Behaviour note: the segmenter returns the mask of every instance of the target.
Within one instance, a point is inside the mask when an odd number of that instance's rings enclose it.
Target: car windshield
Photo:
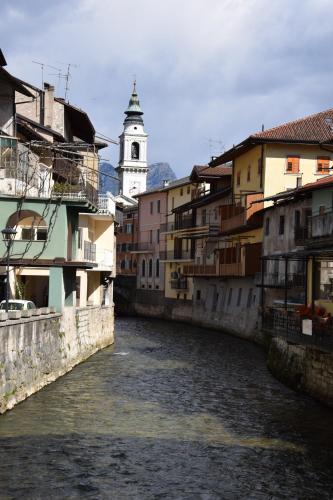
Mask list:
[[[8,310],[23,310],[23,308],[24,304],[17,302],[9,302],[8,305]],[[1,303],[0,307],[2,310],[6,310],[6,302],[2,302],[4,303]]]

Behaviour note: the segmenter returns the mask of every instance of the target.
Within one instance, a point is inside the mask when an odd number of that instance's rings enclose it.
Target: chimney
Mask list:
[[[163,183],[163,187],[168,187],[169,185],[169,183],[170,181],[166,179],[165,179],[161,182]]]
[[[53,128],[53,114],[54,94],[54,86],[50,85],[50,84],[45,82],[44,85],[44,126],[48,127]]]

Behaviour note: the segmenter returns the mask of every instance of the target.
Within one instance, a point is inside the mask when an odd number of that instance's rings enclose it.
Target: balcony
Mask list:
[[[175,261],[190,260],[194,260],[194,256],[192,255],[191,251],[179,251],[174,250],[170,251],[164,251],[160,252],[160,260],[163,261]]]
[[[218,269],[219,276],[233,276],[237,277],[254,276],[260,271],[261,264],[260,257],[261,259],[262,244],[260,243],[247,244],[237,247],[236,246],[223,249],[219,251],[220,261]]]
[[[333,212],[323,213],[325,214],[316,215],[311,217],[311,238],[319,238],[333,236]]]
[[[185,216],[180,219],[166,223],[164,223],[160,225],[160,229],[161,233],[171,232],[189,228],[195,226],[192,215],[188,215],[190,216]]]
[[[155,248],[160,245],[158,244],[160,243],[144,242],[140,242],[138,243],[132,244],[131,248],[131,252],[134,253],[139,253],[154,252]]]
[[[236,205],[225,205],[221,206],[221,223],[220,227],[221,231],[227,233],[245,225],[256,226],[260,224],[262,217],[263,216],[256,213],[263,208],[263,201],[259,201],[263,199],[263,193],[251,193],[243,196],[243,199]]]
[[[111,197],[111,196],[103,194],[99,194],[98,197],[98,213],[102,215],[115,215],[116,212],[115,203]]]
[[[86,241],[84,241],[84,260],[94,262],[96,262],[96,244]]]
[[[83,260],[92,262],[98,265],[94,267],[94,270],[108,271],[112,271],[114,267],[114,254],[112,250],[103,248],[96,244],[88,241],[84,241],[83,256]],[[81,255],[78,255],[79,260]]]
[[[184,268],[183,274],[187,276],[217,276],[218,274],[217,266],[215,264],[213,265],[185,265]]]
[[[188,282],[186,278],[179,278],[177,279],[171,279],[170,281],[170,285],[171,289],[178,290],[188,290]]]
[[[306,275],[302,273],[288,273],[286,276],[284,272],[281,273],[277,272],[275,273],[264,273],[264,279],[261,278],[261,273],[256,273],[255,278],[255,285],[259,287],[283,289],[288,288],[286,289],[300,288],[304,289],[306,285]]]

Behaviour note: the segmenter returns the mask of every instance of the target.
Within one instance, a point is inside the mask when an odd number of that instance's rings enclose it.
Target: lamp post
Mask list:
[[[7,250],[6,271],[6,312],[8,312],[9,306],[9,269],[10,249],[13,241],[17,232],[14,228],[10,227],[7,227],[1,231]]]

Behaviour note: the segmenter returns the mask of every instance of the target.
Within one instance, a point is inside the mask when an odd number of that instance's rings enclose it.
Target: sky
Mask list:
[[[37,86],[41,86],[41,68],[34,60],[66,71],[66,64],[72,63],[69,99],[71,103],[87,111],[97,131],[117,140],[123,128],[124,112],[127,106],[135,74],[146,130],[149,135],[148,162],[168,162],[178,177],[187,175],[195,164],[206,164],[212,155],[217,155],[257,131],[264,125],[266,129],[284,122],[333,107],[332,20],[332,0],[52,0],[0,0],[0,22],[1,46],[8,63],[7,70],[16,76]],[[58,96],[64,97],[64,78],[58,78],[56,70],[45,67],[44,80],[56,85]],[[103,158],[116,165],[118,160],[118,145],[102,151]]]

